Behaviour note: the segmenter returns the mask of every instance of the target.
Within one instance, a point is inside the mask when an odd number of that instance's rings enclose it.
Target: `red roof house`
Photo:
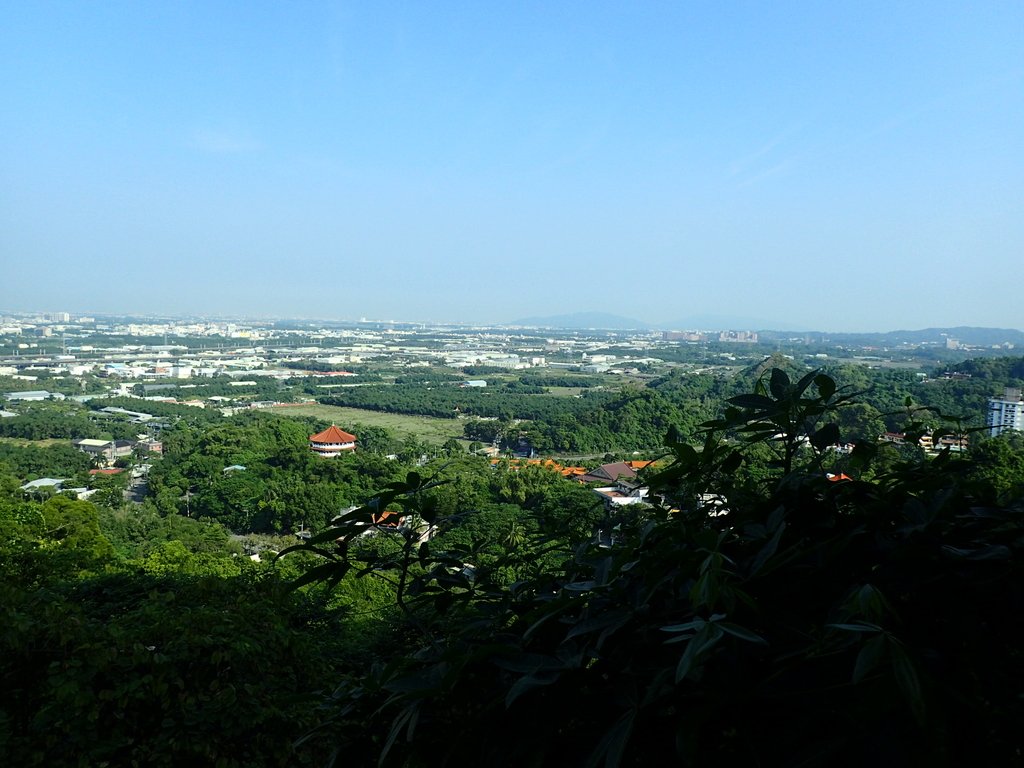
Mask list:
[[[621,478],[631,479],[637,477],[637,472],[625,462],[617,462],[603,465],[587,473],[576,478],[583,483],[597,482],[604,483],[613,483],[617,481]]]
[[[355,450],[357,437],[333,425],[327,429],[317,434],[310,436],[310,449],[318,455],[326,457],[333,457],[342,452]]]

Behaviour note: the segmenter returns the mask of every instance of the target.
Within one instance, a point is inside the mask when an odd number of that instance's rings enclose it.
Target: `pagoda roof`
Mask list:
[[[332,424],[329,428],[317,434],[310,436],[310,442],[315,443],[319,443],[334,444],[355,442],[357,440],[356,436],[342,430]]]

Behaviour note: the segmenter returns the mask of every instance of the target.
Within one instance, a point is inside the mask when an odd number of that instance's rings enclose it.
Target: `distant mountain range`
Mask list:
[[[724,315],[700,315],[684,318],[668,323],[653,323],[610,313],[598,312],[580,312],[566,314],[521,318],[506,325],[575,330],[590,329],[613,330],[757,330],[765,341],[786,338],[798,335],[839,344],[892,346],[902,344],[945,343],[948,337],[969,346],[991,346],[1009,343],[1018,346],[1024,346],[1024,331],[1009,329],[963,326],[914,330],[898,330],[886,332],[841,333],[799,329],[795,326],[762,319]]]
[[[947,339],[953,339],[964,345],[975,346],[992,346],[1008,343],[1017,346],[1024,345],[1024,332],[1016,329],[1008,329],[962,326],[946,328],[931,328],[916,330],[900,330],[878,333],[828,333],[817,331],[806,331],[799,334],[838,344],[892,346],[902,344],[920,344],[927,343],[944,344]],[[764,339],[784,338],[793,335],[789,333],[761,332]]]

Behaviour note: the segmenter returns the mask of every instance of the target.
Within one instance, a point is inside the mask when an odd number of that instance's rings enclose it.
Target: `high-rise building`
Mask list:
[[[995,436],[1008,430],[1024,431],[1024,402],[1021,389],[1017,388],[1005,388],[1003,398],[990,398],[988,405],[987,425],[991,436]]]

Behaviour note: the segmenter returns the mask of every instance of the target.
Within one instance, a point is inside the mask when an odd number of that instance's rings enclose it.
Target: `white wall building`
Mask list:
[[[1006,388],[1002,398],[990,398],[986,423],[989,428],[989,435],[994,436],[1008,430],[1024,431],[1024,402],[1021,389],[1017,388]]]
[[[8,392],[3,395],[8,401],[39,401],[51,399],[60,400],[64,400],[64,395],[59,393],[53,393],[44,390],[28,391]]]

